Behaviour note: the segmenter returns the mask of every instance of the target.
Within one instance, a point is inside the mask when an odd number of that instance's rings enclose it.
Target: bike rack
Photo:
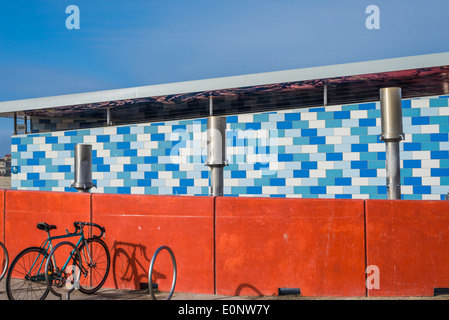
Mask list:
[[[5,265],[4,270],[0,270],[0,272],[3,272],[0,275],[0,282],[3,279],[7,272],[9,264],[9,257],[7,249],[5,245],[0,241],[0,250],[3,250],[4,254],[5,261]],[[0,263],[2,262],[1,260]]]
[[[176,284],[177,276],[177,269],[176,260],[173,251],[167,246],[160,246],[155,252],[152,258],[151,263],[149,269],[149,273],[148,277],[149,283],[149,289],[151,296],[153,300],[157,300],[154,294],[153,289],[152,276],[154,265],[156,258],[160,251],[164,250],[168,251],[171,257],[173,265],[173,277],[172,286],[168,296],[166,300],[170,300],[174,292]]]

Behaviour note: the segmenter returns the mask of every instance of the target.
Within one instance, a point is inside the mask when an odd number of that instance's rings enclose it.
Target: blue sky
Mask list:
[[[354,62],[449,51],[449,40],[447,34],[447,15],[449,11],[449,0],[416,1],[412,0],[338,0],[317,0],[313,1],[289,0],[133,0],[126,1],[106,0],[87,1],[82,0],[24,0],[2,2],[0,9],[0,101],[30,98],[210,78]],[[13,126],[12,119],[0,119],[0,156],[10,152],[10,138]],[[364,10],[370,5],[378,5],[380,12],[380,30],[368,30],[364,24],[368,16]],[[77,5],[80,11],[80,30],[67,30],[65,23],[68,16],[65,12],[68,5]]]

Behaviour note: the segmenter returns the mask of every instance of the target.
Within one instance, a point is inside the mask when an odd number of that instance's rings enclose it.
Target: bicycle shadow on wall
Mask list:
[[[126,289],[133,288],[139,290],[148,289],[148,270],[151,260],[147,255],[147,249],[145,245],[118,241],[115,241],[111,249],[113,253],[112,264],[112,269],[114,281],[114,285],[116,289]],[[166,279],[167,277],[163,274],[153,270],[153,279]]]
[[[254,286],[250,284],[246,283],[241,283],[237,288],[234,294],[235,296],[246,295],[255,295],[261,297],[263,296],[263,293],[260,291]],[[242,292],[243,290],[243,294]]]

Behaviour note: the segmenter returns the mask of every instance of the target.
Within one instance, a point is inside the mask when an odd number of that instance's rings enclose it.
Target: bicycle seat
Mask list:
[[[44,222],[40,222],[37,224],[37,228],[44,231],[49,232],[51,230],[56,229],[58,228],[54,225],[48,225],[48,224]]]

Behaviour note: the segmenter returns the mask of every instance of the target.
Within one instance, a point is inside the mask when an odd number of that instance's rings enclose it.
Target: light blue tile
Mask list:
[[[311,153],[309,157],[310,161],[326,161],[326,154],[324,153]]]
[[[201,179],[201,172],[195,171],[189,171],[187,172],[186,173],[186,178],[193,179]]]
[[[302,182],[302,186],[318,186],[318,178],[303,178],[301,182]]]
[[[295,194],[294,193],[294,186],[279,186],[278,189],[278,194],[287,195]]]
[[[21,152],[20,157],[23,159],[29,159],[33,158],[33,152],[32,152],[26,151],[28,152]]]
[[[285,114],[283,113],[278,113],[274,114],[269,114],[269,121],[272,122],[281,122],[285,121]]]
[[[449,150],[449,142],[440,142],[440,146],[441,150]]]
[[[343,193],[346,194],[360,194],[360,186],[343,186]]]
[[[351,152],[351,144],[338,144],[334,146],[334,152]]]
[[[57,158],[53,158],[52,161],[52,165],[64,165],[65,163],[65,159],[61,157]]]
[[[144,127],[142,126],[134,126],[130,127],[130,133],[133,134],[143,134],[144,132]]]
[[[60,144],[64,144],[71,143],[71,136],[59,136],[58,139],[58,143]]]
[[[299,137],[301,133],[299,129],[286,129],[284,132],[284,136],[287,137]]]
[[[27,146],[27,151],[39,151],[39,145],[37,144],[31,144]]]
[[[273,130],[277,130],[277,123],[275,122],[262,122],[261,125],[261,129]]]
[[[197,194],[201,194],[202,192],[202,187],[198,186],[194,186],[192,187],[187,187],[187,194],[192,195]]]
[[[441,186],[437,185],[435,186],[431,186],[432,195],[433,194],[442,194],[446,195],[449,191],[449,187],[447,185],[443,185]]]
[[[293,171],[291,170],[279,170],[277,174],[277,177],[280,178],[293,178]]]
[[[421,116],[438,116],[439,114],[439,108],[421,108]]]
[[[357,169],[343,169],[342,173],[343,175],[343,177],[352,177],[350,178],[359,177],[360,175],[360,171]]]
[[[340,122],[342,123],[342,127],[357,127],[359,126],[359,122],[358,119],[344,119]]]
[[[317,136],[325,136],[325,137],[329,136],[333,136],[334,134],[334,128],[318,128],[317,131]]]
[[[410,117],[404,117],[402,118],[403,124],[404,129],[405,127],[413,125],[412,124],[412,118]]]
[[[97,135],[103,135],[104,132],[103,128],[94,128],[90,129],[90,135],[96,136]]]
[[[243,179],[238,179],[239,183],[239,186],[254,186],[254,179],[242,178]]]
[[[110,142],[123,142],[123,135],[110,135]]]
[[[97,187],[106,187],[110,186],[110,180],[102,179],[98,180],[97,181]]]
[[[43,172],[39,174],[39,179],[42,180],[51,180],[52,178],[52,173],[47,172]]]
[[[165,195],[170,195],[174,194],[173,191],[173,187],[160,186],[162,187],[158,187],[158,194]]]
[[[58,157],[63,158],[73,158],[72,153],[74,151],[69,150],[65,150],[63,151],[59,151],[58,153]]]
[[[105,157],[103,161],[105,165],[106,164],[116,164],[117,162],[117,157]]]
[[[343,144],[359,144],[360,142],[360,137],[358,136],[343,136],[342,138]]]
[[[368,135],[380,135],[381,133],[381,128],[376,126],[377,127],[372,126],[374,127],[368,127]]]
[[[107,180],[113,180],[117,179],[117,172],[104,172],[103,175],[104,179]]]
[[[386,183],[386,178],[378,177],[369,177],[368,180],[369,180],[369,184],[376,187],[380,185],[385,185]],[[376,192],[377,194],[377,191]]]

